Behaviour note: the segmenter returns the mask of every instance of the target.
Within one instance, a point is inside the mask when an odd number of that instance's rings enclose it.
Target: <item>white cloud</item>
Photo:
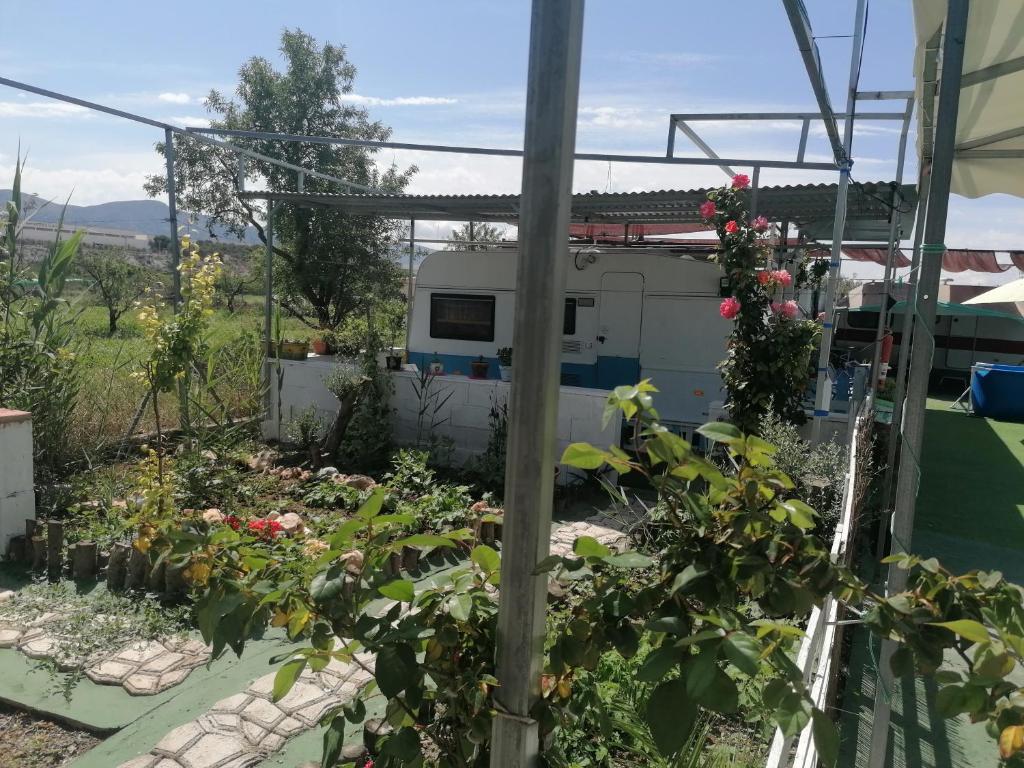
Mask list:
[[[655,117],[647,110],[629,107],[603,106],[595,107],[583,106],[578,109],[579,116],[578,125],[582,128],[590,127],[620,130],[639,130],[667,124],[667,120],[662,117]]]
[[[339,99],[344,102],[368,106],[428,106],[449,105],[458,103],[458,99],[447,97],[421,96],[385,98],[356,94],[343,94]]]
[[[87,118],[92,116],[90,110],[80,106],[56,101],[43,101],[39,102],[21,101],[0,101],[0,118]]]
[[[191,98],[189,94],[182,92],[163,92],[158,95],[157,99],[162,102],[177,104],[186,104],[191,102]]]
[[[211,122],[209,118],[201,116],[172,116],[164,119],[168,122],[184,127],[201,127],[205,128],[210,126]]]

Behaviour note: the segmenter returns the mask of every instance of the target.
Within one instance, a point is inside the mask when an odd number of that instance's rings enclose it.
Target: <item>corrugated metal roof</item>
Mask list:
[[[520,196],[516,194],[423,195],[346,193],[249,191],[238,193],[241,199],[267,199],[309,207],[337,208],[353,215],[375,215],[398,219],[512,222],[518,221]],[[577,223],[698,223],[702,220],[698,208],[706,199],[707,189],[616,193],[589,192],[573,194],[571,220]],[[761,187],[758,191],[757,213],[776,221],[791,221],[810,236],[820,239],[831,239],[837,184],[804,184],[788,186]],[[916,188],[906,184],[899,191],[894,183],[855,183],[848,192],[847,239],[868,240],[887,240],[890,217],[894,205],[901,207],[903,228],[910,231],[917,200]]]

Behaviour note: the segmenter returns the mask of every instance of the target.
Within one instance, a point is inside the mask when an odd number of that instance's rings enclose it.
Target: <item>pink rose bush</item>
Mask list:
[[[757,232],[763,232],[767,231],[769,227],[769,223],[766,217],[762,215],[755,218],[752,224],[752,228]]]
[[[730,234],[734,234],[739,231],[739,226],[735,220],[731,220],[726,223],[724,228],[726,233]]]
[[[727,297],[721,302],[719,311],[721,316],[728,320],[734,319],[740,312],[742,305],[735,297]]]
[[[716,207],[713,201],[708,200],[701,204],[699,211],[702,218],[706,219],[710,219],[714,217],[716,213]]]
[[[750,179],[748,175],[744,174],[736,174],[732,180],[732,188],[737,190],[742,189],[746,189],[750,184]]]

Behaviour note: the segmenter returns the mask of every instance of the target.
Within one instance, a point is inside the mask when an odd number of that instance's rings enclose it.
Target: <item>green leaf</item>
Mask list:
[[[686,689],[689,696],[697,700],[712,683],[718,670],[715,661],[716,653],[710,650],[706,650],[698,655],[689,657],[683,667],[683,678],[686,684]]]
[[[654,632],[669,633],[681,636],[685,635],[690,631],[690,627],[687,621],[683,618],[676,616],[669,616],[651,619],[646,623],[645,628],[647,631]]]
[[[966,619],[946,622],[940,622],[930,623],[931,626],[937,626],[946,628],[965,639],[976,643],[987,642],[991,639],[987,630],[982,624],[977,621]]]
[[[467,593],[460,593],[451,597],[448,602],[450,615],[458,621],[465,622],[469,620],[472,608],[472,596]]]
[[[336,765],[344,745],[345,725],[345,719],[336,716],[331,721],[324,733],[323,742],[321,768],[330,768]]]
[[[783,695],[775,712],[775,718],[784,736],[791,737],[801,732],[811,719],[812,706],[808,700],[798,692],[789,691]]]
[[[354,533],[366,527],[366,521],[355,518],[341,524],[328,540],[332,550],[343,550],[347,548],[351,542]]]
[[[475,547],[471,553],[471,560],[485,572],[489,574],[500,571],[501,562],[499,554],[494,549],[487,545],[482,544]]]
[[[653,683],[661,680],[678,664],[681,658],[681,652],[673,646],[662,646],[649,654],[639,669],[636,676],[638,681]]]
[[[637,552],[628,551],[621,553],[602,557],[602,561],[610,565],[622,568],[643,568],[650,567],[655,562],[649,557]]]
[[[702,566],[699,570],[695,565],[691,564],[685,567],[674,579],[671,590],[672,594],[684,589],[692,582],[705,576],[709,571]]]
[[[396,733],[388,737],[381,749],[381,754],[397,758],[402,761],[401,765],[411,765],[415,764],[416,759],[421,757],[421,742],[417,731],[409,726],[405,726]]]
[[[687,693],[685,683],[682,678],[662,683],[651,694],[646,710],[646,719],[656,745],[663,756],[668,757],[679,751],[689,739],[697,714],[697,706]]]
[[[402,643],[384,645],[379,652],[375,664],[375,679],[382,693],[389,698],[394,698],[409,685],[415,682],[417,670],[417,665],[415,653],[409,645]]]
[[[412,602],[415,595],[415,589],[412,581],[404,579],[398,579],[378,587],[378,591],[385,597],[401,602]]]
[[[833,768],[837,762],[839,751],[839,734],[834,722],[823,712],[815,708],[812,712],[812,735],[819,758],[826,768]]]
[[[814,518],[816,514],[810,506],[797,499],[791,499],[781,503],[789,514],[790,521],[797,527],[804,531],[810,530],[815,524]]]
[[[738,689],[734,681],[720,668],[713,666],[713,674],[709,682],[695,698],[700,705],[711,710],[726,714],[733,713],[738,710],[739,694]]]
[[[368,521],[375,517],[379,514],[383,504],[385,495],[385,491],[383,487],[377,487],[357,511],[355,516],[363,520]]]
[[[612,551],[604,545],[598,542],[595,538],[587,536],[581,536],[576,539],[574,543],[573,550],[576,555],[583,557],[605,557],[613,553]]]
[[[560,463],[577,468],[590,470],[599,468],[606,462],[609,457],[608,453],[587,443],[572,443],[564,450]]]
[[[724,422],[711,422],[700,427],[695,431],[703,436],[713,441],[732,445],[739,442],[743,439],[743,434],[738,428],[731,424]]]
[[[392,543],[391,547],[396,550],[405,547],[415,547],[419,548],[436,547],[452,547],[456,544],[449,538],[442,536],[427,534],[416,534]]]
[[[272,699],[275,703],[286,696],[307,664],[307,658],[304,656],[300,656],[291,659],[279,668],[275,676],[272,691]]]
[[[742,632],[735,632],[728,635],[722,643],[722,649],[728,659],[739,669],[746,674],[753,676],[758,674],[760,666],[761,647],[757,640],[749,635]]]

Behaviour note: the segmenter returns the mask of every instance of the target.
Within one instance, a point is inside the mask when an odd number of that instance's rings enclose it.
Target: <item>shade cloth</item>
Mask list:
[[[1021,106],[1024,89],[1024,68],[1017,66],[1024,55],[1024,4],[1018,0],[985,0],[970,3],[963,67],[964,85],[961,91],[956,134],[957,155],[952,168],[951,192],[972,198],[999,192],[1024,197],[1024,157],[1013,158],[985,156],[987,150],[1024,150],[1024,111]],[[918,149],[923,164],[930,160],[934,118],[938,100],[935,93],[937,57],[948,0],[914,0],[913,6],[917,45],[914,64],[916,98],[919,109]]]
[[[987,304],[1013,302],[1024,302],[1024,278],[1022,278],[1005,284],[967,300],[963,303],[969,305]]]
[[[1011,421],[1024,421],[1024,367],[993,364],[976,364],[972,366],[971,389],[971,406],[975,415]]]
[[[988,317],[1012,320],[1024,323],[1024,319],[1019,315],[979,306],[969,306],[965,304],[938,301],[936,312],[938,316],[973,316]],[[850,310],[850,312],[880,312],[880,304],[871,306],[863,306]],[[889,311],[896,313],[903,313],[906,309],[907,301],[899,301],[892,305]]]
[[[886,263],[888,254],[887,249],[881,248],[868,248],[842,247],[843,254],[848,258],[855,261],[866,262],[871,262],[883,265]],[[894,266],[901,268],[907,267],[911,265],[911,261],[901,251],[897,249],[894,254]]]

